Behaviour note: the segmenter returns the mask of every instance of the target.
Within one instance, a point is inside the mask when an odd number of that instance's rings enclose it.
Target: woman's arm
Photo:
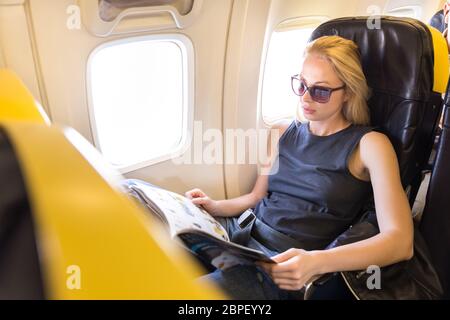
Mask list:
[[[249,193],[242,196],[226,200],[214,200],[210,198],[201,190],[197,188],[189,191],[185,194],[196,206],[201,206],[213,216],[226,217],[232,217],[237,215],[248,209],[253,207],[266,195],[267,189],[267,176],[259,175],[253,189],[250,193]]]
[[[371,132],[363,137],[360,144],[361,152],[361,159],[369,172],[373,190],[377,217],[380,233],[372,238],[339,248],[332,249],[325,253],[326,260],[337,261],[328,265],[326,269],[338,268],[342,270],[353,270],[366,268],[369,264],[383,266],[411,258],[413,254],[413,224],[411,211],[407,197],[401,183],[397,159],[395,152],[388,138],[381,133]],[[341,257],[345,259],[351,257],[350,261],[344,264],[336,260]]]
[[[396,154],[389,140],[385,135],[375,132],[371,132],[362,138],[360,144],[361,160],[369,171],[374,193],[375,205],[380,233],[374,237],[361,241],[327,250],[308,251],[297,249],[291,249],[273,258],[279,263],[275,265],[261,264],[280,287],[289,290],[300,289],[315,276],[320,274],[338,271],[360,270],[365,269],[370,265],[385,266],[404,260],[410,259],[413,254],[413,222],[408,200],[401,184]]]
[[[204,192],[199,189],[194,189],[190,191],[186,192],[186,196],[191,199],[194,204],[200,205],[211,214],[214,216],[230,217],[235,216],[250,208],[255,207],[260,200],[266,196],[268,188],[268,176],[262,169],[262,173],[258,175],[256,182],[251,192],[242,196],[231,199],[217,201],[209,198]],[[272,143],[276,143],[278,140],[288,127],[291,122],[292,121],[282,120],[273,125],[269,133],[267,145],[269,164],[271,165],[276,155]]]
[[[267,192],[268,185],[268,181],[267,176],[259,175],[256,180],[255,185],[253,189],[250,193],[232,199],[224,200],[220,200],[216,202],[220,210],[219,216],[235,216],[250,208],[255,207],[260,200],[266,196]]]

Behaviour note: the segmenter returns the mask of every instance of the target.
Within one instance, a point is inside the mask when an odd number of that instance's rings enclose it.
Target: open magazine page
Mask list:
[[[126,193],[130,196],[134,198],[140,203],[146,207],[150,209],[150,211],[154,214],[169,228],[167,219],[164,214],[153,202],[149,201],[144,192],[138,188],[133,184],[134,185],[129,185],[125,184],[124,186],[126,189]]]
[[[169,228],[172,237],[179,237],[187,248],[203,260],[220,269],[224,270],[238,264],[253,264],[257,261],[274,262],[264,252],[243,246],[230,242],[229,236],[224,228],[208,213],[204,210],[194,205],[189,199],[177,194],[151,185],[143,181],[135,179],[128,179],[123,183],[129,193],[135,197],[154,213],[162,218]]]
[[[205,232],[219,239],[226,241],[230,241],[227,233],[223,226],[219,223],[206,211],[196,206],[188,199],[182,196],[172,192],[145,184],[139,184],[140,195],[145,197],[146,202],[150,203],[150,207],[157,206],[154,209],[158,215],[163,214],[170,228],[170,232],[173,237],[182,231],[187,229],[191,230],[193,229]]]
[[[202,233],[196,232],[196,230],[187,230],[178,235],[189,249],[200,257],[211,263],[215,267],[224,270],[239,264],[250,265],[254,264],[256,260],[271,263],[275,262],[268,257],[263,252],[249,248],[230,242],[219,241],[214,238],[206,236]]]

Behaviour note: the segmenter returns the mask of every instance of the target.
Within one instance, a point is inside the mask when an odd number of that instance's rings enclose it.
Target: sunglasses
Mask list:
[[[299,75],[291,76],[291,83],[292,89],[297,96],[302,96],[308,91],[313,101],[320,103],[327,103],[330,98],[332,93],[335,91],[341,90],[345,88],[345,85],[337,88],[331,88],[319,86],[314,86],[308,87],[303,80],[299,78]]]

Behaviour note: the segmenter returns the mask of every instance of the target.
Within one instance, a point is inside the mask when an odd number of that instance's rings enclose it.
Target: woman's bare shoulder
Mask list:
[[[376,149],[392,148],[392,145],[388,137],[384,134],[380,132],[374,131],[370,131],[363,136],[360,141],[361,148],[367,149],[378,148]]]
[[[372,162],[378,163],[382,162],[380,160],[384,158],[396,159],[396,154],[393,146],[391,142],[388,137],[384,134],[376,131],[371,131],[363,136],[360,141],[360,145],[361,159],[367,168]]]
[[[294,121],[291,119],[282,119],[275,122],[271,125],[271,130],[279,130],[279,136],[283,135],[283,134],[292,123]]]

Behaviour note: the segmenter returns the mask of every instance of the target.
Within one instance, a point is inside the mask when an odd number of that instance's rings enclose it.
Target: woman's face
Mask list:
[[[299,78],[304,81],[308,87],[315,86],[330,88],[338,88],[343,86],[344,84],[338,77],[333,68],[330,62],[326,59],[314,54],[310,54],[304,59],[302,71]],[[344,89],[340,90],[332,91],[329,101],[325,103],[320,103],[313,100],[308,90],[304,95],[300,97],[300,106],[302,113],[307,120],[312,121],[324,121],[340,114],[345,101],[348,99]]]

